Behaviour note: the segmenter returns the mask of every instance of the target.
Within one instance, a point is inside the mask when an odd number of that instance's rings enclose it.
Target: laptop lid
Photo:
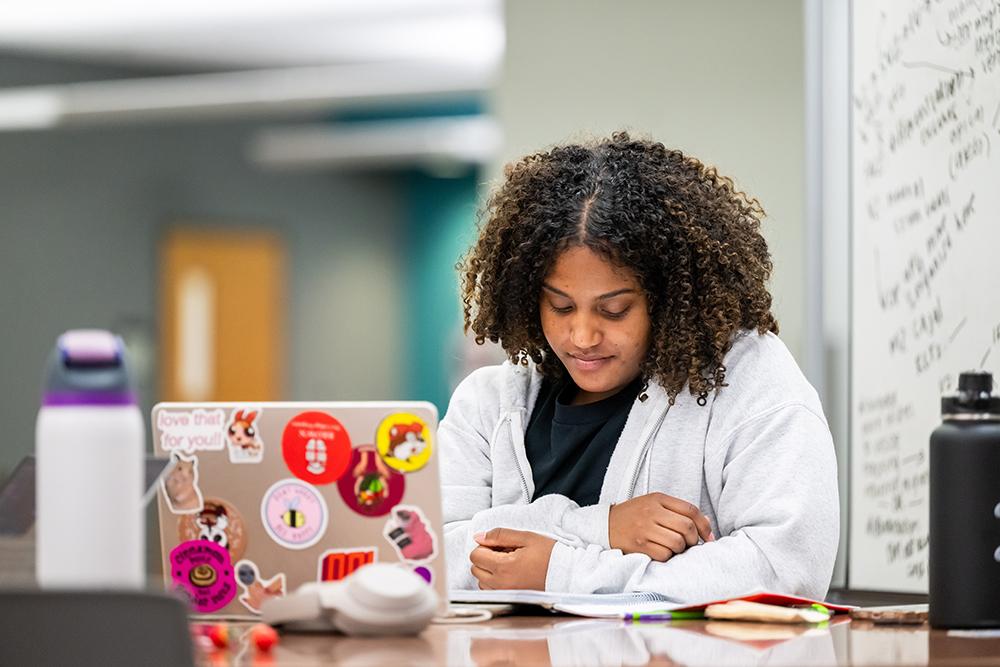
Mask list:
[[[215,615],[256,615],[267,598],[288,593],[307,581],[338,581],[371,561],[399,563],[421,575],[447,601],[436,434],[437,408],[426,402],[269,402],[261,403],[159,403],[152,411],[154,452],[175,462],[161,481],[158,496],[163,569],[166,588],[184,592],[195,613]]]

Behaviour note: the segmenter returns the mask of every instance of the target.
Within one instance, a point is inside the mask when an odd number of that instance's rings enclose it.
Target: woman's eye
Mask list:
[[[572,306],[558,307],[555,305],[550,303],[549,306],[550,310],[556,313],[563,314],[568,313],[572,310]]]
[[[619,311],[606,310],[602,313],[607,317],[611,319],[622,319],[628,312],[629,308],[625,308]]]

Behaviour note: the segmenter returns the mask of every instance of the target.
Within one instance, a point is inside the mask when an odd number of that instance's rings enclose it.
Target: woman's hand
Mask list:
[[[707,542],[714,540],[709,521],[694,505],[686,501],[660,493],[651,493],[612,506],[609,513],[609,543],[612,548],[619,549],[624,553],[642,553],[657,561],[664,561],[699,543],[699,537]]]
[[[475,535],[474,539],[480,545],[471,552],[470,559],[472,563],[471,572],[478,581],[480,589],[527,589],[544,590],[549,561],[555,540],[533,532],[501,528],[495,528],[487,532]]]

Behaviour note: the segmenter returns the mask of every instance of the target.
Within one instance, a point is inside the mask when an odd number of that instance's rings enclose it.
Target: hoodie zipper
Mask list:
[[[521,482],[522,488],[526,502],[530,503],[531,499],[525,475],[522,468],[519,460],[517,447],[515,443],[516,439],[513,415],[512,413],[508,413],[505,419],[510,426],[511,434],[511,440],[514,450],[514,463],[518,473]],[[520,428],[520,422],[516,427]],[[520,435],[523,437],[523,433]]]
[[[669,403],[659,417],[655,425],[650,431],[647,437],[640,448],[633,472],[630,485],[628,488],[628,497],[633,499],[640,470],[653,438],[654,438],[663,422],[670,408]]]

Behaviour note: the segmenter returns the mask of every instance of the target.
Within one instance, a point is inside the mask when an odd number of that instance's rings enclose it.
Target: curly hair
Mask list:
[[[673,403],[686,384],[703,406],[709,393],[726,386],[723,360],[738,330],[779,331],[767,285],[773,266],[759,224],[765,213],[757,200],[736,189],[732,180],[694,158],[650,140],[636,139],[621,131],[606,139],[562,146],[529,155],[505,167],[503,183],[493,192],[480,214],[479,239],[459,263],[465,330],[474,332],[476,343],[499,342],[512,361],[526,365],[530,358],[545,376],[560,378],[568,373],[549,346],[542,330],[538,301],[543,283],[559,253],[571,246],[587,246],[618,266],[633,270],[648,300],[652,342],[640,369],[645,383],[657,380]]]

